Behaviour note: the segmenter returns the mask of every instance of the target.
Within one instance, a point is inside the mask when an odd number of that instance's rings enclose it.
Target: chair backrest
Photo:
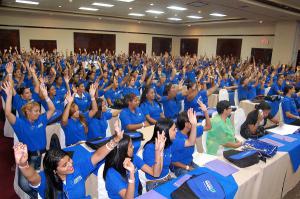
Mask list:
[[[225,100],[229,101],[229,95],[227,90],[225,89],[220,89],[219,92],[219,101]]]
[[[234,98],[235,106],[238,107],[239,105],[238,95],[237,88],[234,92]]]
[[[207,137],[207,131],[203,131],[202,138],[202,143],[203,153],[206,153],[207,151],[206,143]],[[205,118],[202,122],[202,126],[205,126],[206,121]]]
[[[240,135],[240,131],[241,125],[245,122],[246,118],[246,116],[244,110],[242,108],[238,108],[234,113],[234,123],[235,133],[236,135]]]
[[[104,165],[106,164],[102,164],[98,170],[97,180],[98,182],[98,199],[107,199],[109,198],[107,192],[105,185],[105,182],[103,176]]]
[[[278,113],[279,117],[279,121],[281,122],[285,122],[284,121],[283,113],[284,114],[282,107],[282,103],[280,101],[279,106]]]
[[[266,97],[269,91],[270,91],[271,87],[269,87],[265,88],[264,96],[265,95]]]

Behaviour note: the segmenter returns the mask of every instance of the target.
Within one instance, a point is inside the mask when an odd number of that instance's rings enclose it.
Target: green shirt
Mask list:
[[[229,142],[235,142],[235,133],[234,128],[229,118],[226,119],[226,122],[223,121],[220,115],[215,115],[211,120],[212,129],[208,131],[207,136],[206,145],[207,149],[207,153],[212,155],[216,155],[220,146],[225,144]]]

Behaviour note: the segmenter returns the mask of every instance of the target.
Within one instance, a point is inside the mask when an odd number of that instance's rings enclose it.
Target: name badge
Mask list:
[[[41,122],[38,126],[38,128],[42,127],[43,125]]]
[[[75,178],[73,182],[75,184],[76,184],[82,180],[82,176],[79,176]]]

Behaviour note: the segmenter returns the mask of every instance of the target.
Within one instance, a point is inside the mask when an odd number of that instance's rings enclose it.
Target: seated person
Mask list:
[[[109,90],[106,91],[105,95],[104,95],[107,101],[109,107],[113,106],[116,100],[118,100],[122,99],[122,90],[119,86],[117,78],[114,77],[111,82],[112,86]]]
[[[218,102],[217,106],[217,110],[218,114],[212,118],[211,123],[212,128],[208,131],[206,143],[207,149],[207,153],[213,155],[217,155],[219,148],[222,146],[226,148],[237,148],[239,147],[243,144],[234,137],[235,133],[234,128],[229,118],[228,118],[231,114],[232,110],[229,101],[225,100]]]
[[[92,108],[91,110],[84,113],[81,113],[77,104],[74,103],[76,92],[72,96],[70,92],[66,95],[67,104],[64,111],[62,116],[61,125],[64,131],[66,144],[68,146],[76,143],[80,141],[85,141],[87,137],[88,129],[88,127],[91,121],[91,118],[96,114],[97,110],[97,106],[95,98],[96,87],[95,83],[90,86],[90,96],[92,96],[91,100],[92,102]]]
[[[277,80],[277,82],[274,82],[271,87],[267,95],[269,96],[274,95],[283,95],[283,87],[284,89],[283,81],[283,77],[281,76],[279,76]]]
[[[155,154],[156,154],[155,140],[159,139],[159,134],[165,133],[166,141],[164,148],[163,158],[162,171],[159,177],[154,177],[150,175],[146,174],[147,181],[146,186],[147,191],[151,190],[164,183],[172,179],[170,172],[170,168],[172,156],[172,152],[175,151],[181,150],[186,147],[195,146],[197,120],[195,112],[191,108],[187,112],[191,128],[190,137],[183,139],[175,139],[176,135],[176,128],[175,124],[172,120],[165,118],[158,121],[155,125],[153,135],[151,139],[145,144],[143,154],[143,159],[145,163],[151,166],[156,164]]]
[[[165,88],[163,97],[161,97],[160,101],[163,105],[164,113],[165,117],[168,118],[175,120],[177,117],[181,109],[181,102],[184,98],[185,93],[180,92],[174,87],[176,86],[170,83]]]
[[[162,168],[162,158],[161,154],[163,154],[165,142],[166,140],[163,134],[161,134],[155,144],[156,151],[155,152],[155,159],[156,163],[152,166],[148,166],[140,157],[133,153],[134,150],[132,140],[128,135],[124,134],[122,139],[119,143],[118,147],[114,148],[108,155],[105,160],[105,164],[103,173],[103,177],[105,181],[105,185],[108,193],[109,198],[113,199],[130,198],[134,198],[142,194],[142,187],[139,179],[139,175],[138,170],[141,170],[149,175],[156,177],[160,175]]]
[[[89,124],[88,132],[87,137],[88,140],[100,137],[104,138],[105,137],[106,137],[107,128],[109,127],[108,122],[112,117],[115,117],[119,115],[120,111],[121,110],[115,110],[113,111],[107,110],[106,103],[102,98],[98,98],[97,101],[98,110],[94,117],[91,120]]]
[[[89,110],[91,103],[91,97],[88,92],[85,91],[85,85],[83,81],[79,81],[76,85],[76,88],[72,90],[76,93],[74,97],[74,102],[78,107],[80,112],[84,113],[85,112]]]
[[[283,115],[284,123],[292,125],[300,126],[300,119],[299,112],[298,112],[294,98],[292,98],[292,96],[295,92],[295,87],[290,85],[286,85],[284,89],[284,98],[282,101],[282,111]]]
[[[238,93],[238,100],[240,101],[249,99],[248,98],[248,90],[249,78],[243,77],[240,80],[240,85],[239,83],[237,91]]]
[[[132,93],[125,96],[125,103],[129,106],[121,111],[119,118],[120,117],[122,128],[125,132],[126,133],[130,132],[134,132],[139,129],[144,127],[149,126],[149,124],[146,119],[146,118],[141,109],[139,106],[139,100],[137,96],[134,94]]]
[[[195,149],[195,145],[187,147],[186,147],[176,150],[172,150],[172,164],[173,168],[172,169],[176,176],[181,176],[179,175],[185,174],[191,170],[198,167],[198,165],[193,162],[193,154]],[[176,134],[175,140],[188,140],[190,136],[193,136],[192,131],[194,130],[192,125],[189,119],[190,119],[187,113],[185,112],[181,112],[178,117],[176,122],[178,130]],[[195,139],[203,134],[203,131],[208,131],[211,127],[210,120],[206,106],[202,103],[199,104],[201,110],[204,112],[206,121],[205,126],[201,126],[201,125],[196,127],[196,136],[192,138]]]
[[[141,99],[140,106],[147,120],[150,124],[155,124],[160,118],[164,118],[164,115],[161,106],[155,98],[155,94],[154,89],[148,86],[148,87],[145,88],[142,94]]]
[[[270,114],[271,110],[271,106],[266,102],[262,102],[260,104],[256,105],[255,106],[255,110],[251,111],[247,116],[246,121],[242,124],[240,132],[241,136],[245,138],[245,139],[252,138],[257,138],[261,137],[265,134],[264,127],[267,123],[267,119],[269,119],[274,123],[279,124],[279,122],[277,118],[271,116]]]

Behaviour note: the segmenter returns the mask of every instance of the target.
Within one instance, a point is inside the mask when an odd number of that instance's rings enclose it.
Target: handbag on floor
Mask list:
[[[203,173],[198,175],[194,175],[180,186],[180,187],[171,193],[171,198],[174,199],[205,199],[225,199],[225,193],[224,189],[214,176],[208,173]]]

